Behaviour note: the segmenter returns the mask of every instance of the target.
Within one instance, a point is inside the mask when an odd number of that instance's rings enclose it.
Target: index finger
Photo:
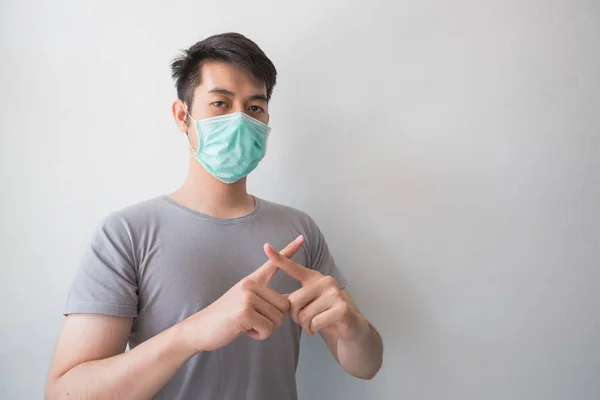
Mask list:
[[[316,271],[307,268],[296,263],[282,254],[273,249],[273,247],[267,243],[264,246],[265,253],[274,264],[288,274],[288,275],[304,284],[315,276]]]
[[[258,283],[262,283],[266,285],[275,274],[278,270],[277,265],[273,263],[273,261],[269,259],[260,267],[248,276],[248,278],[253,280]],[[280,253],[285,257],[292,257],[302,247],[304,240],[304,236],[300,235],[286,246]]]

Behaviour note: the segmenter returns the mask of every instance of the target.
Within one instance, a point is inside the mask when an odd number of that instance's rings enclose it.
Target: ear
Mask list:
[[[189,129],[188,123],[188,117],[186,111],[186,107],[183,101],[178,99],[173,102],[172,107],[172,114],[180,132],[187,133]]]

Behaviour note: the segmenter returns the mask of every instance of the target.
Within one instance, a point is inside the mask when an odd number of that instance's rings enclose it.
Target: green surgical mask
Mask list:
[[[188,112],[194,123],[198,139],[198,147],[197,152],[190,146],[194,156],[209,173],[217,179],[225,183],[233,183],[245,177],[256,168],[258,164],[265,156],[267,141],[271,128],[262,122],[255,119],[242,112],[238,112],[199,120],[194,120]]]

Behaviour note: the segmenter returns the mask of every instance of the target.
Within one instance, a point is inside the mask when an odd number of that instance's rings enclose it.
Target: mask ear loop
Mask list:
[[[188,144],[188,146],[190,149],[192,153],[190,156],[193,156],[197,154],[199,152],[195,150],[192,148],[189,137],[189,131],[188,134],[186,136]],[[199,151],[200,139],[199,134],[197,128],[197,126],[194,126],[198,140],[198,149]],[[194,120],[192,116],[189,113],[186,105],[185,109],[186,113],[190,118],[194,123],[197,120]]]

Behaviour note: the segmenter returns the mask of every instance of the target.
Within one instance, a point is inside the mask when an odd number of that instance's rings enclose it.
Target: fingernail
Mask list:
[[[303,239],[303,235],[299,235],[294,241],[294,242],[298,242],[302,240]]]

